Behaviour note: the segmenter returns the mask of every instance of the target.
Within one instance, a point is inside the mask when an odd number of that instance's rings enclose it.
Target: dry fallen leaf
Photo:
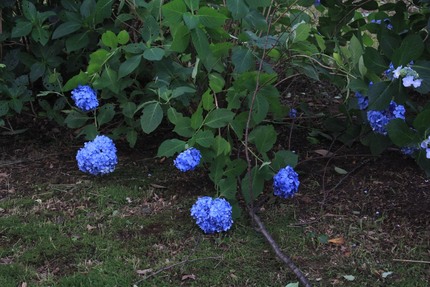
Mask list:
[[[27,287],[28,286],[26,282],[22,282],[20,286],[21,287]]]
[[[136,270],[136,273],[139,275],[145,275],[152,272],[154,270],[151,268],[147,269],[141,270]]]
[[[323,149],[317,149],[319,150],[314,150],[314,152],[322,156],[333,156],[333,153],[327,150]]]
[[[96,229],[96,227],[92,226],[89,224],[88,223],[86,227],[88,231],[92,231],[90,230]]]
[[[346,242],[345,241],[343,237],[339,237],[337,238],[329,239],[328,242],[336,245],[342,245]]]
[[[193,274],[189,274],[191,275],[183,275],[181,279],[183,281],[189,279],[195,280],[196,278],[197,277]]]

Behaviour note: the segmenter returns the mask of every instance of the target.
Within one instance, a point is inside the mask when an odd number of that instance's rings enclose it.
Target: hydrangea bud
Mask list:
[[[99,104],[96,93],[91,87],[86,85],[84,86],[79,85],[79,86],[72,91],[72,97],[71,97],[74,101],[76,106],[80,109],[85,112],[93,110],[97,108]]]
[[[201,158],[201,154],[200,151],[195,148],[190,148],[179,154],[175,160],[174,159],[174,164],[180,171],[185,172],[190,170],[194,170],[196,166],[200,163]]]
[[[274,181],[273,186],[275,195],[284,198],[289,198],[293,196],[298,190],[300,182],[298,178],[298,175],[290,165],[286,167],[281,169],[274,177]]]

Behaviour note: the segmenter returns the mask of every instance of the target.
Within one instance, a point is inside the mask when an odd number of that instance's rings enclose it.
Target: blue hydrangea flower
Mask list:
[[[201,154],[199,150],[195,148],[190,148],[179,154],[175,160],[174,159],[174,164],[180,171],[185,172],[190,170],[194,170],[196,166],[200,163],[201,158]]]
[[[360,110],[365,110],[368,106],[368,100],[369,102],[367,95],[365,98],[361,93],[357,92],[355,94],[356,99],[357,97],[358,105]]]
[[[414,77],[412,76],[407,76],[403,78],[402,81],[404,87],[410,87],[411,85],[415,88],[421,87],[422,79],[414,79]]]
[[[102,175],[113,172],[118,161],[116,154],[117,150],[113,141],[109,138],[105,136],[98,136],[92,141],[86,142],[82,148],[77,152],[76,158],[78,165],[79,169],[83,172],[88,173],[94,175]]]
[[[428,139],[425,140],[420,144],[421,148],[425,149],[426,151],[426,158],[430,159],[430,137],[429,135]]]
[[[396,118],[405,119],[405,113],[406,111],[403,105],[399,105],[397,104],[393,101],[391,101],[389,107],[388,112],[387,110],[387,115],[390,120]]]
[[[227,200],[220,198],[213,199],[213,198],[206,196],[199,198],[191,208],[191,216],[195,219],[197,224],[205,233],[210,234],[218,232],[226,231],[230,229],[233,223],[232,216],[232,208],[230,204]]]
[[[402,147],[400,150],[402,154],[410,156],[411,155],[416,151],[417,151],[417,148],[416,147],[406,146],[407,147]]]
[[[96,93],[91,87],[87,85],[83,86],[80,85],[72,91],[72,97],[71,97],[74,101],[76,106],[80,109],[85,112],[93,110],[97,108],[99,104]]]
[[[295,119],[297,116],[297,110],[293,108],[291,108],[289,113],[289,117]]]
[[[392,62],[389,64],[389,68],[384,72],[385,76],[391,80],[393,80],[393,72],[395,68],[394,67],[393,63]]]
[[[385,116],[383,112],[371,110],[367,112],[367,118],[371,127],[374,132],[385,135],[387,134],[385,127],[388,124],[389,120],[386,115]]]
[[[274,181],[273,186],[274,190],[274,194],[282,198],[289,198],[293,196],[298,190],[300,183],[299,178],[298,180],[298,175],[290,165],[286,167],[281,169],[274,177]]]

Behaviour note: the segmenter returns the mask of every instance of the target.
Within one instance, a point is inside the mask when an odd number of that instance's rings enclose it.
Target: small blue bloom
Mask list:
[[[388,113],[388,117],[390,120],[394,118],[399,118],[404,120],[405,118],[405,109],[403,105],[398,105],[393,101],[391,101],[389,106]]]
[[[355,94],[356,99],[357,97],[358,105],[360,110],[365,110],[368,106],[368,97],[364,97],[361,93],[357,92]]]
[[[289,198],[293,196],[298,190],[300,183],[299,178],[298,180],[298,175],[291,166],[287,166],[287,167],[280,169],[278,173],[273,177],[274,181],[273,186],[274,190],[274,194],[282,198]]]
[[[420,147],[426,150],[426,158],[430,159],[430,137],[429,135],[428,139],[424,140],[420,145]]]
[[[96,93],[91,87],[87,85],[83,86],[80,85],[72,91],[72,97],[71,97],[74,101],[76,106],[80,109],[85,112],[93,110],[97,108],[99,104]]]
[[[185,172],[190,170],[194,170],[196,166],[200,163],[201,158],[201,154],[200,151],[195,148],[190,148],[179,154],[175,160],[174,159],[174,164],[180,171]]]
[[[289,114],[290,118],[291,118],[295,119],[297,116],[297,110],[293,108],[291,108]]]
[[[321,0],[315,0],[314,3],[315,6],[319,6],[321,4],[320,1]]]
[[[113,172],[118,161],[116,154],[117,150],[113,141],[109,138],[105,136],[98,136],[92,141],[86,142],[82,148],[77,152],[76,158],[78,165],[79,169],[83,172],[88,173],[94,175],[101,175]]]
[[[388,124],[389,120],[386,115],[380,111],[377,111],[371,110],[367,112],[367,118],[371,127],[374,132],[385,135],[387,134],[387,130],[384,127]]]
[[[385,76],[391,80],[393,80],[393,72],[395,68],[394,67],[393,63],[392,62],[389,64],[389,68],[384,72]]]
[[[403,147],[399,150],[405,155],[409,155],[408,156],[412,155],[416,150],[417,152],[417,148],[416,147],[406,146],[407,147]]]
[[[402,81],[404,87],[410,87],[411,85],[415,88],[421,87],[422,79],[414,79],[414,77],[412,76],[407,76],[403,78]]]
[[[370,23],[381,24],[381,20],[379,18],[378,20],[374,19],[370,21],[372,22]]]
[[[199,198],[191,208],[191,216],[195,219],[197,224],[205,233],[210,234],[218,232],[226,231],[230,229],[233,223],[232,216],[232,208],[230,204],[227,200],[220,198],[213,199],[213,198],[206,196]]]

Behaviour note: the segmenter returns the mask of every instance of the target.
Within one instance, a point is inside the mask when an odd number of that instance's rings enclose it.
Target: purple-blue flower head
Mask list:
[[[180,171],[185,172],[190,170],[194,170],[196,166],[200,163],[201,158],[201,154],[199,150],[195,148],[190,148],[179,154],[175,160],[174,159],[174,164]]]
[[[71,97],[74,101],[76,106],[80,109],[85,112],[93,110],[97,108],[99,104],[96,93],[91,87],[87,85],[83,86],[80,85],[72,91],[72,97]]]
[[[367,118],[371,127],[374,132],[385,135],[387,134],[387,132],[386,128],[385,128],[389,121],[388,117],[382,112],[380,111],[371,110],[367,112]]]
[[[206,196],[199,198],[191,208],[191,216],[195,219],[197,224],[205,233],[209,234],[226,231],[230,229],[233,223],[232,216],[232,208],[230,204],[227,200],[220,198],[213,199],[213,198]]]
[[[403,146],[400,150],[402,154],[410,156],[416,151],[417,151],[417,148],[416,147],[406,146],[404,148]]]
[[[289,117],[293,119],[295,119],[297,116],[297,110],[293,108],[291,108],[289,113]]]
[[[420,147],[426,150],[426,158],[430,159],[430,137],[429,135],[428,139],[424,140],[420,145]]]
[[[289,198],[293,196],[298,190],[300,183],[299,178],[298,180],[298,175],[291,166],[287,166],[287,167],[280,169],[278,173],[273,177],[274,181],[273,186],[274,190],[274,194],[282,198]]]
[[[79,169],[83,172],[88,173],[94,175],[102,175],[113,172],[118,161],[116,153],[117,150],[114,143],[109,137],[103,136],[98,136],[92,141],[86,142],[82,148],[77,152],[76,158],[78,165]]]
[[[356,91],[355,96],[357,99],[358,105],[360,110],[365,110],[368,106],[368,97],[364,97],[361,93],[357,92]]]

